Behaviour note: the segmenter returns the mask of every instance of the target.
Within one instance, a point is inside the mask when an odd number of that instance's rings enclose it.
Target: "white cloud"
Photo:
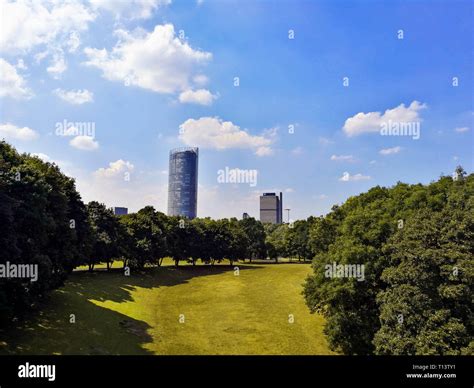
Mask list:
[[[229,121],[224,121],[217,117],[203,117],[199,119],[189,119],[179,126],[180,132],[179,139],[187,145],[221,150],[235,148],[247,148],[254,149],[258,156],[270,155],[271,151],[270,145],[274,142],[275,131],[268,131],[259,136],[249,134],[246,130],[243,130],[238,126]]]
[[[26,86],[26,83],[22,76],[17,72],[16,68],[6,61],[0,57],[0,97],[11,97],[15,99],[30,99],[33,95],[32,91]]]
[[[94,175],[99,178],[108,178],[123,177],[126,172],[130,173],[134,170],[134,166],[131,162],[120,159],[116,161],[109,163],[109,167],[105,168],[100,168],[94,172]]]
[[[27,70],[28,67],[25,65],[24,60],[20,58],[20,59],[17,60],[17,63],[15,67],[20,70]]]
[[[41,153],[34,153],[30,154],[37,157],[45,162],[50,162],[51,160],[51,159],[47,154]]]
[[[462,133],[469,131],[470,128],[468,127],[457,127],[459,128],[455,128],[455,132]]]
[[[51,62],[50,66],[47,67],[47,71],[54,79],[58,79],[60,78],[62,73],[67,70],[67,65],[63,52],[60,50],[54,54],[52,59]]]
[[[85,170],[81,169],[74,174],[78,188],[84,201],[86,202],[96,200],[105,203],[108,207],[119,206],[123,206],[128,208],[130,213],[136,211],[147,205],[152,205],[158,210],[166,212],[167,186],[167,177],[162,174],[142,172],[136,172],[133,164],[125,160],[119,159],[91,173]],[[201,197],[201,190],[199,194]]]
[[[38,133],[34,130],[30,128],[26,127],[21,128],[9,123],[0,124],[0,137],[12,140],[16,140],[27,141],[33,140],[39,137]]]
[[[190,88],[196,68],[207,63],[212,57],[211,53],[193,49],[188,43],[179,39],[176,35],[172,23],[163,25],[156,25],[153,31],[149,33],[141,29],[137,29],[132,32],[121,30],[115,32],[119,38],[118,42],[110,52],[105,49],[85,48],[84,52],[88,58],[86,65],[101,69],[104,77],[109,80],[122,82],[127,85],[135,86],[161,93],[170,93],[181,92]]]
[[[68,47],[68,51],[72,53],[76,52],[80,45],[81,44],[80,37],[79,33],[76,31],[72,31],[69,35],[69,39],[67,40],[66,45]]]
[[[69,144],[75,148],[82,150],[90,151],[95,150],[99,148],[99,145],[97,141],[95,141],[93,137],[89,136],[79,135],[81,136],[77,136],[70,140]]]
[[[83,4],[79,2],[45,1],[25,1],[9,2],[5,0],[0,0],[1,18],[0,50],[14,54],[27,52],[37,46],[42,45],[57,44],[57,41],[65,37],[72,31],[79,31],[87,29],[88,23],[94,20],[96,16],[93,11]]]
[[[272,148],[271,147],[263,146],[262,147],[258,147],[256,151],[255,152],[256,155],[261,157],[264,156],[268,156],[273,155],[274,152]]]
[[[330,159],[330,160],[335,161],[352,162],[356,161],[352,155],[332,155]]]
[[[385,149],[381,149],[379,152],[379,154],[386,156],[386,155],[390,155],[399,153],[402,149],[400,146],[398,146],[394,147]]]
[[[190,103],[203,105],[210,106],[213,102],[218,96],[212,94],[209,90],[205,89],[199,89],[194,91],[189,89],[179,94],[179,101],[182,103]]]
[[[79,105],[77,104],[82,104],[93,101],[93,93],[86,89],[82,90],[69,90],[69,91],[58,88],[53,91],[54,94],[63,100],[69,103]]]
[[[199,74],[193,77],[193,79],[194,83],[199,86],[203,86],[207,84],[208,84],[209,80],[207,76],[203,74]]]
[[[349,181],[353,181],[370,180],[371,178],[370,176],[366,176],[359,173],[351,176],[349,172],[344,172],[342,176],[342,177],[339,178],[339,181],[347,182]]]
[[[161,6],[167,5],[171,3],[171,0],[89,0],[94,9],[102,9],[113,13],[116,18],[139,19],[149,19],[157,9]]]
[[[426,108],[427,104],[422,104],[418,101],[414,101],[407,107],[403,104],[401,104],[395,108],[386,110],[383,114],[380,112],[373,112],[365,113],[361,112],[347,119],[343,127],[343,131],[350,137],[359,135],[365,133],[374,133],[379,132],[383,123],[393,122],[394,123],[401,123],[420,122],[421,118],[419,115],[419,111]]]

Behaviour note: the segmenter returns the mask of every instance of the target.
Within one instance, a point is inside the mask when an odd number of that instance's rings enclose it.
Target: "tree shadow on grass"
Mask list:
[[[128,301],[132,301],[131,292],[138,287],[143,288],[170,287],[187,283],[192,279],[197,277],[218,275],[226,273],[230,276],[234,276],[234,266],[218,265],[214,266],[206,265],[200,265],[194,266],[189,265],[178,267],[170,266],[147,268],[143,270],[131,271],[130,276],[125,276],[123,269],[113,269],[106,272],[88,273],[90,272],[77,273],[73,273],[70,277],[67,283],[67,288],[86,298],[101,301],[111,301],[119,303]],[[240,271],[255,270],[263,267],[256,265],[247,265],[237,265]]]
[[[95,273],[79,272],[72,273],[65,286],[53,292],[50,298],[30,314],[25,320],[0,331],[0,354],[25,354],[32,355],[55,354],[153,354],[143,347],[154,340],[147,330],[152,327],[145,322],[94,304],[91,300],[121,303],[133,300],[132,293],[137,287],[148,288],[170,287],[186,283],[196,277],[217,275],[228,272],[233,277],[234,266],[194,266],[149,268],[142,271],[134,271],[127,277],[121,269]],[[255,265],[239,265],[240,272],[263,267]]]

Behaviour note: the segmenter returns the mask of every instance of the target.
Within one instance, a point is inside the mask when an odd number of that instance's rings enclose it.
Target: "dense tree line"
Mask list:
[[[109,269],[115,260],[122,260],[125,267],[142,269],[147,265],[160,265],[165,257],[171,257],[177,266],[182,261],[195,264],[199,261],[213,265],[226,259],[232,264],[238,260],[266,259],[265,232],[262,224],[251,217],[243,220],[231,219],[213,220],[209,218],[191,220],[166,216],[149,205],[135,213],[118,217],[103,204],[93,201],[86,205],[82,201],[73,179],[64,175],[55,164],[45,162],[34,156],[18,153],[13,147],[2,141],[0,145],[0,246],[1,252],[0,265],[37,265],[39,273],[36,281],[26,278],[0,277],[0,317],[7,318],[20,315],[50,291],[61,286],[71,271],[78,266],[86,265],[91,272],[98,263],[105,263]]]
[[[468,175],[459,167],[456,171],[456,179],[444,176],[429,185],[410,185],[399,183],[392,188],[374,187],[366,193],[350,198],[341,206],[335,206],[326,217],[314,220],[309,232],[309,241],[315,256],[313,262],[314,274],[307,279],[304,290],[306,301],[311,310],[324,314],[327,320],[325,331],[332,348],[348,354],[473,354],[474,348],[473,334],[474,318],[472,307],[474,286],[474,174]],[[325,275],[325,266],[334,262],[342,264],[363,264],[365,268],[365,281],[358,281],[353,278],[332,278]]]
[[[166,216],[149,205],[135,213],[118,217],[103,204],[97,202],[83,203],[72,179],[62,174],[58,167],[27,154],[21,154],[4,142],[0,142],[0,263],[37,264],[39,269],[37,282],[22,278],[0,278],[0,317],[7,318],[20,315],[50,291],[61,286],[73,268],[85,265],[92,271],[97,264],[105,263],[109,269],[115,260],[121,260],[125,267],[141,269],[148,265],[161,265],[165,257],[171,257],[177,267],[181,262],[215,264],[227,259],[231,265],[236,261],[286,257],[300,261],[312,260],[313,272],[304,285],[304,297],[311,311],[322,313],[326,318],[325,333],[332,348],[346,354],[474,354],[474,315],[472,309],[474,281],[474,175],[468,175],[459,167],[456,172],[456,179],[444,176],[429,185],[411,185],[400,183],[390,188],[376,186],[365,193],[350,198],[342,205],[333,207],[327,215],[280,225],[264,225],[253,218],[213,220],[209,218],[186,219]],[[333,263],[364,266],[364,280],[326,277],[325,268]]]
[[[38,280],[33,282],[28,278],[0,278],[0,316],[5,318],[14,313],[19,313],[31,305],[47,292],[62,285],[68,274],[78,263],[86,260],[90,247],[89,237],[91,232],[86,208],[76,190],[74,181],[60,172],[58,167],[49,163],[45,163],[38,158],[26,154],[20,155],[15,149],[4,142],[0,142],[0,264],[36,264],[38,268]]]

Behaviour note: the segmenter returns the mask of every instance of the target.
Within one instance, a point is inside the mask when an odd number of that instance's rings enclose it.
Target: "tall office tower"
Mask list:
[[[169,158],[169,177],[168,200],[168,215],[173,216],[183,216],[191,219],[196,217],[197,211],[198,166],[198,161],[199,151],[197,147],[187,147],[170,150]]]
[[[282,194],[281,191],[279,197],[274,193],[264,193],[260,198],[260,221],[265,223],[282,224],[282,208],[283,210],[282,201]]]
[[[122,207],[114,207],[113,210],[114,214],[117,215],[127,215],[128,213],[128,208]]]

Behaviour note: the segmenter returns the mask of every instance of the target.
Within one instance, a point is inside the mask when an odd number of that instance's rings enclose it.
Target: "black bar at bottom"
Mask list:
[[[292,382],[292,386],[302,384],[318,387],[330,386],[371,386],[382,387],[386,386],[461,387],[474,387],[473,356],[380,356],[374,357],[352,356],[0,356],[0,388],[32,386],[68,387],[73,386],[96,386],[104,382],[104,387],[127,386],[132,387],[168,385],[174,381],[178,387],[185,383],[208,382],[217,378],[224,378],[221,385],[249,384],[262,383],[264,387],[273,382],[282,384],[282,377]],[[35,373],[42,374],[47,377],[33,377]],[[54,364],[54,382],[51,371]],[[41,369],[35,366],[46,366]]]

